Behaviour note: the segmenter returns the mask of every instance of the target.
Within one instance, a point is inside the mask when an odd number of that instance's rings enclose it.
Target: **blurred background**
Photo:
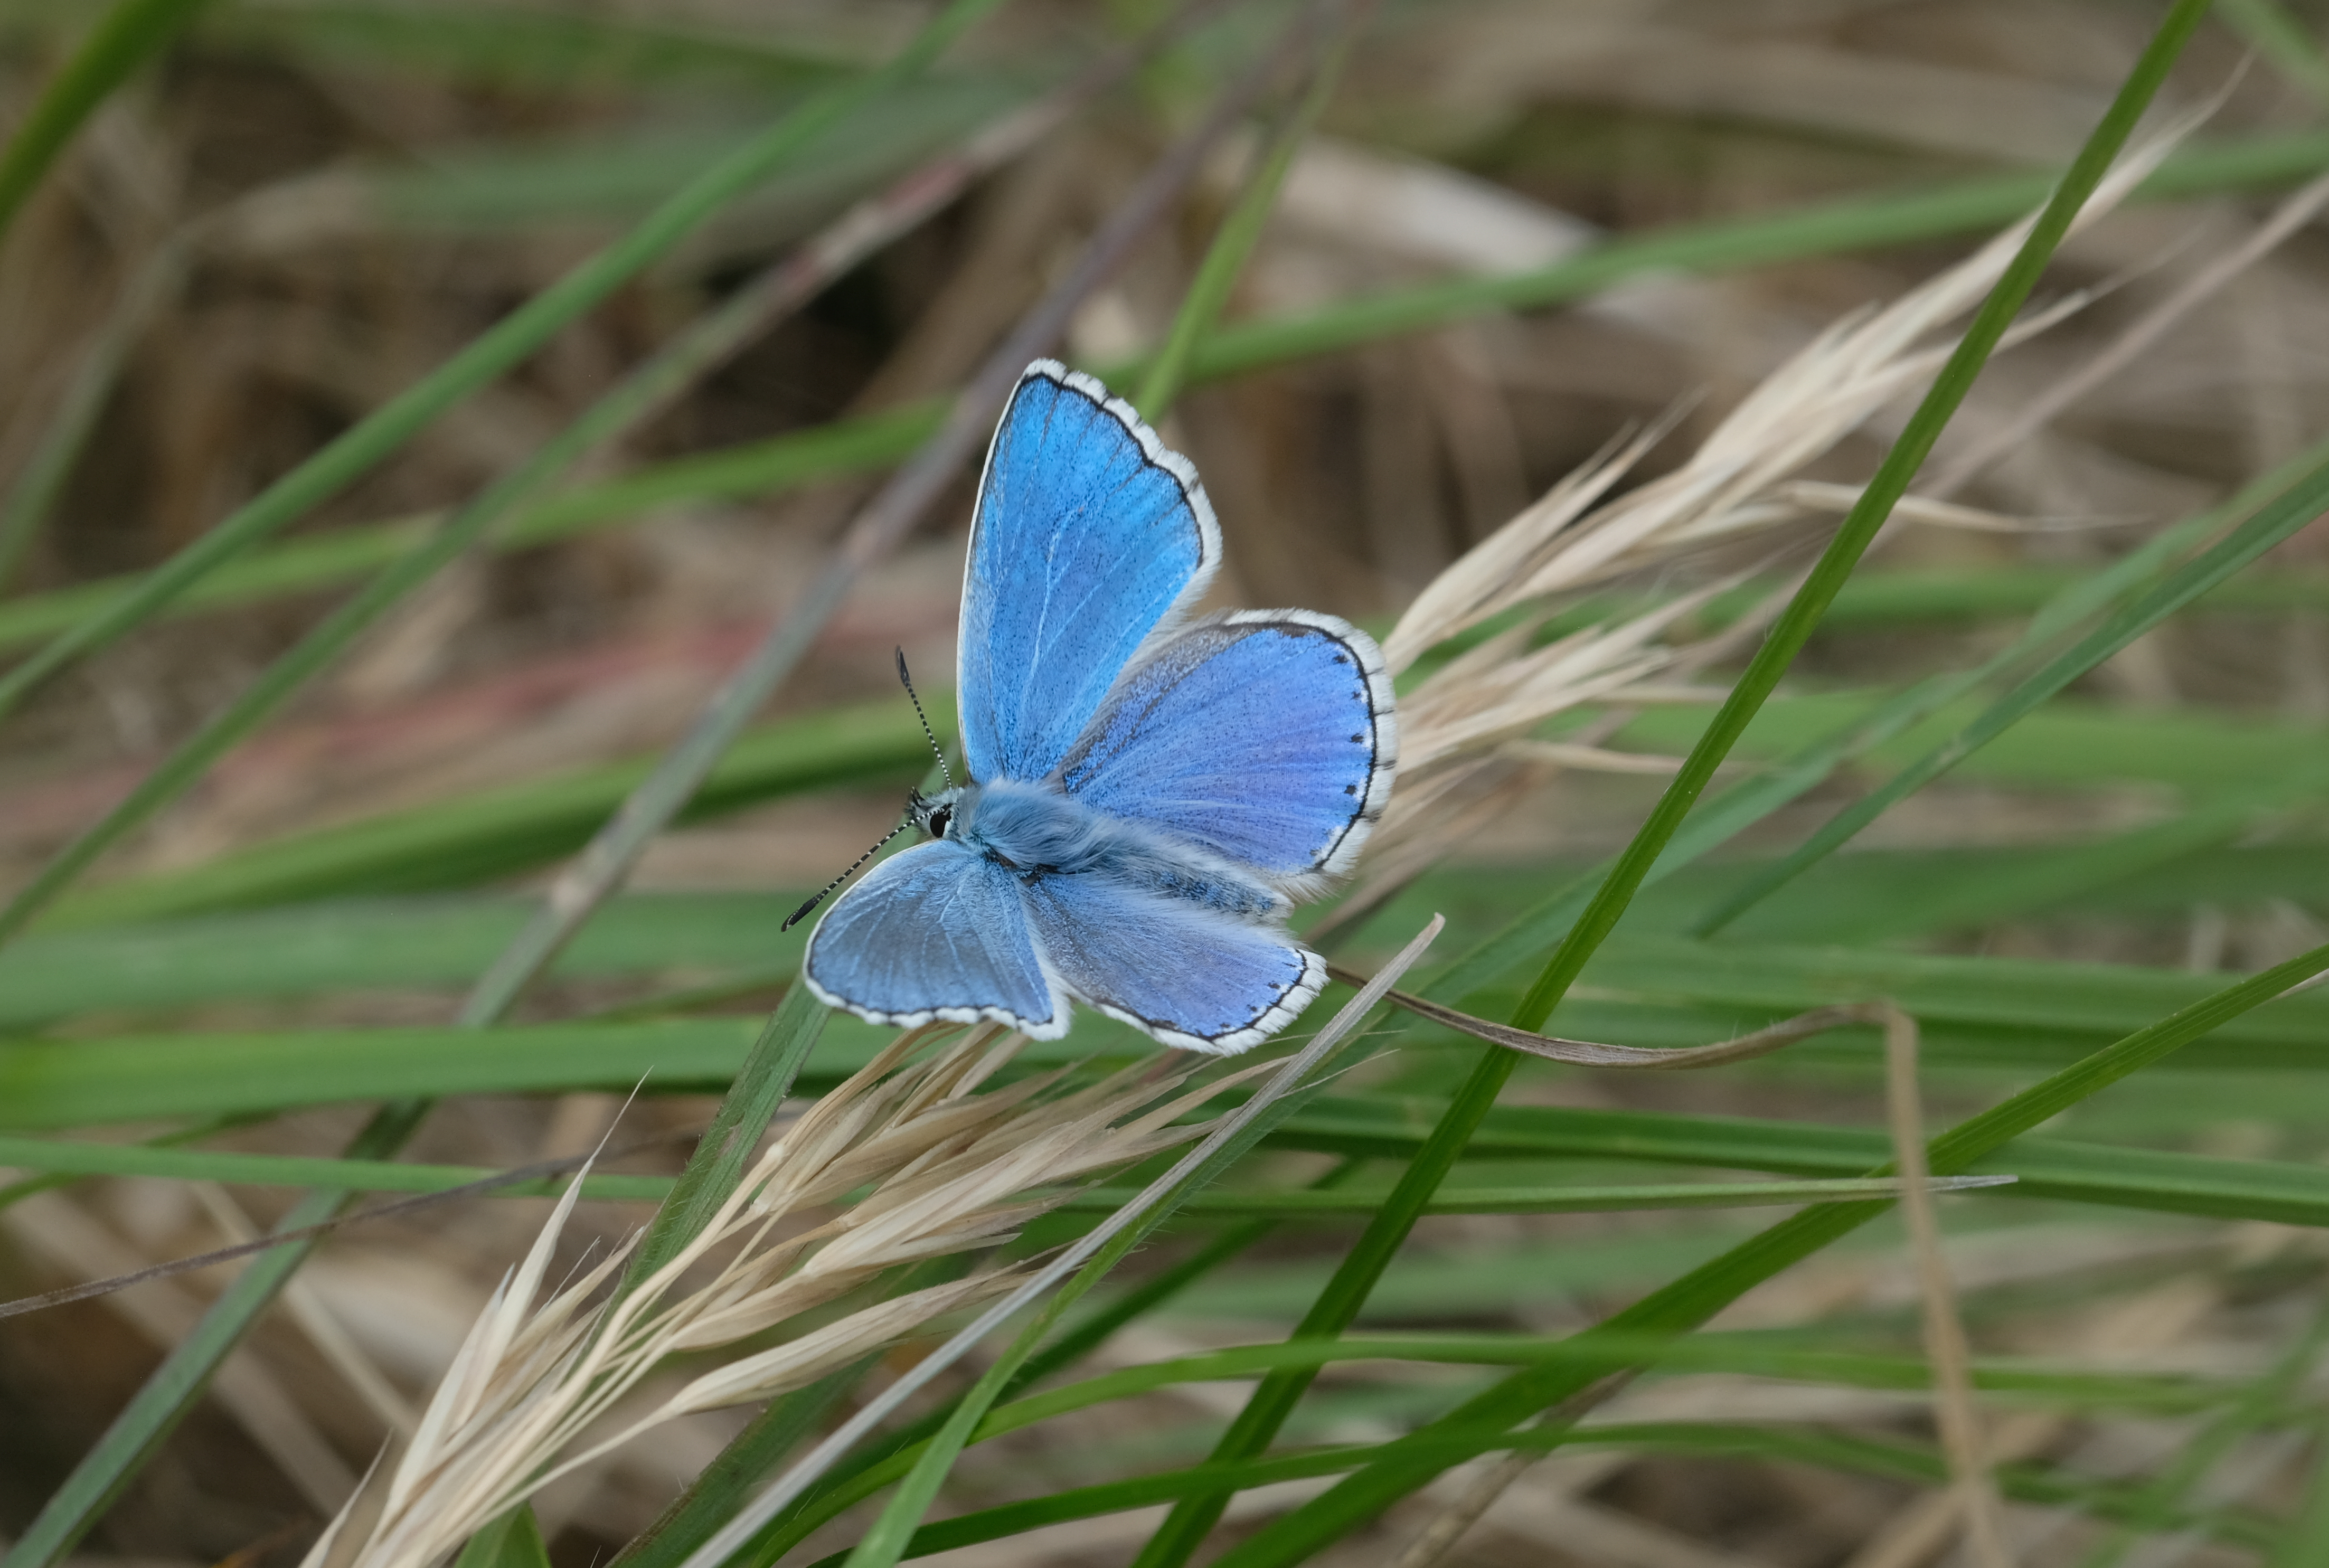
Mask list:
[[[1385,632],[1426,584],[1581,463],[1645,430],[1627,487],[1674,469],[1761,381],[1835,322],[1927,280],[2043,199],[2157,24],[2135,0],[1383,0],[1368,20],[1225,312],[1237,324],[1331,321],[1198,374],[1163,434],[1193,457],[1222,518],[1218,602],[1307,607]],[[1259,56],[1291,8],[1212,6],[1126,76],[686,385],[402,603],[250,738],[106,855],[0,961],[0,1017],[16,1039],[211,1041],[439,1025],[538,890],[794,602],[879,480],[1214,93]],[[0,660],[18,660],[106,603],[605,246],[788,106],[894,53],[930,17],[919,0],[212,0],[103,99],[0,243]],[[2329,77],[2310,5],[2223,6],[2190,45],[2152,122],[2205,110],[2168,186],[2065,245],[2036,298],[2079,307],[1998,356],[1928,465],[1957,511],[1905,528],[1872,556],[1791,677],[1765,757],[1866,695],[1979,662],[2017,637],[2045,597],[2305,452],[2329,420],[2329,243],[2305,213],[2251,244],[2287,194],[2329,167]],[[2320,943],[2328,841],[2317,789],[2192,827],[2192,813],[2329,751],[2329,534],[2300,531],[2259,565],[2080,679],[2009,741],[1892,812],[1734,930],[1790,951],[2252,971]],[[690,323],[853,204],[1053,93],[1171,9],[1146,0],[1014,0],[290,526],[31,692],[0,742],[0,891],[23,886],[433,521],[506,475]],[[537,1022],[656,1008],[695,1020],[765,1010],[800,934],[775,918],[893,826],[916,760],[891,650],[900,647],[944,711],[973,474],[952,487],[826,625],[805,663],[759,716],[761,748],[659,839],[593,938],[518,1015]],[[2123,1359],[2260,1366],[2312,1308],[2315,1233],[2033,1205],[1986,1227],[1961,1264],[1995,1347],[2064,1350],[2108,1331]],[[1914,1492],[1900,1478],[1674,1457],[1610,1463],[1472,1537],[1457,1561],[1623,1563],[1648,1568],[1941,1561],[1936,1546],[1870,1555]],[[1436,868],[1348,930],[1363,960],[1431,908],[1480,936],[1627,839],[1746,645],[1717,649],[1661,697],[1562,721],[1608,756],[1540,756],[1434,842]],[[94,1562],[295,1562],[338,1474],[362,1469],[383,1419],[285,1313],[253,1352],[329,1451],[321,1478],[289,1476],[251,1416],[203,1403],[83,1547]],[[1400,1324],[1560,1327],[1629,1299],[1705,1239],[1738,1233],[1588,1217],[1436,1219],[1379,1314]],[[211,1275],[0,1323],[0,1537],[16,1535],[218,1284]],[[366,1228],[306,1275],[397,1400],[423,1396],[485,1293],[541,1219],[533,1202],[476,1202]],[[0,1295],[16,1296],[215,1245],[288,1204],[276,1190],[114,1177],[0,1209]],[[2074,1117],[2071,1133],[2239,1158],[2315,1161],[2328,1138],[2313,1082],[2266,1043],[2246,1079],[2155,1083]],[[1075,312],[1062,356],[1122,367],[1161,342],[1276,109],[1234,133],[1126,264]],[[1522,1102],[1696,1114],[1880,1120],[1867,1042],[1743,1074],[1656,1084],[1525,1073]],[[504,1167],[589,1147],[629,1082],[489,1085],[447,1102],[410,1157]],[[1025,1478],[1193,1457],[1233,1400],[1201,1387],[978,1455],[963,1484],[1009,1489]],[[721,1419],[546,1497],[553,1560],[603,1562],[718,1448]],[[1737,576],[1672,634],[1707,637],[1743,612],[1833,527],[1837,506],[1808,503],[1752,552],[1675,562],[1564,608],[1589,619]],[[1694,1044],[1790,1010],[1792,998],[1638,976],[1587,997],[1571,1032]],[[1290,1233],[1190,1299],[1177,1329],[1192,1346],[1267,1334],[1298,1313],[1327,1242]],[[1733,858],[1654,889],[1637,921],[1651,933],[1784,850],[1881,774],[1843,770],[1737,845]],[[101,8],[13,0],[0,14],[0,123],[15,123]],[[1895,1246],[1833,1258],[1766,1320],[1848,1307],[1899,1328],[1913,1296]],[[1972,1007],[1931,1045],[1949,1114],[2022,1081],[2035,1060]],[[360,1121],[361,1088],[282,1110],[215,1146],[329,1154]],[[1834,487],[1862,483],[1913,407],[1915,387],[1796,471]],[[2023,1455],[2115,1442],[2142,1466],[2186,1429],[2124,1417],[2025,1433]],[[2200,292],[2136,352],[2047,420],[2032,402],[2180,291]],[[1313,1431],[1393,1430],[1441,1386],[1353,1385]],[[999,1544],[963,1563],[1124,1562],[1142,1536]],[[1598,248],[1680,237],[1602,280],[1497,292]],[[108,1139],[236,1105],[89,1114]],[[632,1130],[698,1126],[701,1093],[651,1098]],[[2257,1562],[2253,1544],[2193,1544],[2192,1562]],[[1455,302],[1369,326],[1367,302]],[[604,1229],[637,1223],[637,1204],[589,1205]]]

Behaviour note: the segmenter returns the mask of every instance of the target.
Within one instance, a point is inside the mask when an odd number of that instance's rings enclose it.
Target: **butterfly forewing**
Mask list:
[[[1036,780],[1053,771],[1097,710],[1117,675],[1158,624],[1202,590],[1221,559],[1218,528],[1193,469],[1097,382],[1046,360],[1029,368],[997,428],[984,473],[972,532],[961,617],[957,686],[966,757],[973,779]]]

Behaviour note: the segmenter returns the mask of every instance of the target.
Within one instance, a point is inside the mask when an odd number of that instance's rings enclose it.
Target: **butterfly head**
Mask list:
[[[917,790],[910,798],[909,815],[914,825],[931,838],[946,838],[955,832],[966,802],[964,798],[966,792],[962,787],[953,787],[927,797]]]

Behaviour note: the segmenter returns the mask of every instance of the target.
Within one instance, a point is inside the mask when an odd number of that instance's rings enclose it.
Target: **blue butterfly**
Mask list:
[[[958,699],[970,783],[911,801],[910,819],[929,839],[885,860],[830,907],[810,937],[804,974],[818,999],[879,1025],[993,1020],[1045,1040],[1066,1033],[1071,997],[1173,1046],[1221,1054],[1243,1051],[1285,1026],[1324,988],[1325,964],[1286,931],[1287,911],[1350,866],[1389,799],[1397,752],[1392,686],[1376,643],[1336,617],[1302,610],[1233,611],[1188,619],[1222,559],[1219,527],[1193,467],[1094,378],[1039,360],[1022,377],[992,440],[974,515],[959,629]]]

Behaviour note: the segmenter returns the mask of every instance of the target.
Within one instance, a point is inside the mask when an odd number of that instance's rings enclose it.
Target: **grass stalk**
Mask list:
[[[818,94],[675,194],[624,239],[599,252],[463,349],[431,374],[329,445],[146,580],[141,592],[79,636],[71,633],[0,681],[0,716],[48,673],[132,625],[214,562],[293,520],[311,504],[382,458],[423,424],[497,375],[753,185],[854,108],[927,66],[996,0],[958,0],[882,68]],[[4,1568],[44,1568],[78,1541],[172,1430],[218,1365],[304,1261],[312,1242],[274,1250],[247,1270],[205,1317],[202,1331],[174,1349],[42,1510],[40,1525],[10,1553]],[[346,1152],[356,1157],[386,1157],[398,1148],[428,1112],[427,1101],[397,1101],[380,1111]],[[321,1188],[301,1200],[285,1222],[288,1228],[316,1223],[337,1212],[348,1195]]]
[[[1224,324],[1200,341],[1186,374],[1194,383],[1231,377],[1506,309],[1542,308],[1584,298],[1646,272],[1677,269],[1710,275],[1834,254],[1949,238],[2008,220],[2045,196],[2045,183],[2017,176],[1947,187],[1912,198],[1862,197],[1759,218],[1687,225],[1612,241],[1581,257],[1529,273],[1387,291],[1297,317]],[[486,545],[499,549],[523,548],[621,522],[684,499],[768,496],[822,478],[887,468],[907,457],[940,425],[943,404],[919,402],[761,441],[663,463],[558,497],[527,511]],[[410,520],[344,529],[206,565],[131,618],[191,614],[341,586],[393,560],[422,534]],[[2309,133],[2235,141],[2178,154],[2134,194],[2136,200],[2173,200],[2306,177],[2329,162],[2329,135]],[[0,648],[72,635],[146,596],[151,572],[63,588],[0,604]],[[1146,357],[1097,368],[1111,383],[1130,384],[1146,373]]]
[[[215,763],[397,607],[524,503],[539,496],[590,451],[650,420],[711,368],[732,355],[783,312],[805,299],[814,280],[830,275],[813,257],[800,266],[781,265],[752,281],[689,326],[513,470],[500,477],[436,532],[343,603],[137,783],[127,797],[57,855],[0,912],[0,944],[13,937],[106,852],[197,783]],[[886,66],[813,98],[780,121],[750,148],[752,167],[763,173],[808,146],[842,116],[925,68],[1000,0],[957,0]]]
[[[463,347],[442,364],[297,466],[99,612],[58,637],[0,679],[0,719],[5,719],[29,693],[71,664],[122,636],[219,565],[295,522],[308,510],[385,460],[428,424],[525,359],[559,332],[762,181],[852,111],[924,69],[998,0],[960,0],[882,67],[823,90],[690,181],[621,239],[599,250]]]
[[[1695,934],[1711,935],[1846,843],[1892,806],[1940,776],[2033,712],[2079,678],[2235,574],[2329,510],[2329,459],[2324,459],[2226,535],[1992,703],[1975,720],[1825,822],[1784,859],[1772,865],[1697,923]]]
[[[1964,1533],[1966,1554],[1975,1568],[2011,1568],[2012,1557],[2004,1536],[2002,1511],[1970,1374],[1972,1355],[1942,1244],[1938,1217],[1928,1185],[1922,1100],[1918,1081],[1919,1033],[1914,1020],[1897,1007],[1889,1007],[1884,1021],[1888,1120],[1903,1190],[1900,1204],[1915,1259],[1922,1305],[1922,1331],[1936,1397],[1936,1415]]]
[[[1418,1436],[1518,1422],[1578,1394],[1611,1372],[1641,1363],[1632,1347],[1599,1359],[1591,1354],[1600,1336],[1655,1338],[1689,1334],[1750,1288],[1819,1252],[1887,1210],[1888,1201],[1815,1204],[1744,1242],[1576,1337],[1579,1356],[1562,1365],[1523,1372],[1476,1396],[1418,1431]],[[1940,1135],[1927,1144],[1927,1162],[1936,1175],[1958,1173],[2070,1108],[2329,968],[2327,944],[2218,992],[2109,1045]],[[1297,1562],[1438,1475],[1440,1466],[1369,1466],[1241,1543],[1217,1560],[1216,1568],[1275,1568]],[[1889,1162],[1870,1174],[1894,1175]]]
[[[1780,616],[1650,815],[1555,950],[1510,1022],[1538,1034],[1588,960],[1611,930],[1730,750],[1770,694],[1884,521],[2018,312],[2077,214],[2100,183],[2207,9],[2206,0],[2177,0],[1923,399],[1802,587]],[[1486,1049],[1385,1204],[1296,1328],[1296,1338],[1331,1337],[1348,1326],[1519,1063],[1517,1053]],[[1213,1450],[1214,1459],[1230,1463],[1264,1451],[1306,1389],[1312,1375],[1297,1372],[1266,1377]],[[1226,1491],[1181,1500],[1136,1560],[1135,1568],[1183,1568],[1221,1515],[1231,1496]]]
[[[286,1242],[261,1253],[218,1296],[195,1329],[142,1385],[1,1561],[0,1568],[46,1568],[62,1561],[129,1484],[199,1399],[214,1372],[315,1248],[315,1238]],[[351,1158],[381,1158],[392,1154],[416,1129],[427,1108],[422,1102],[404,1101],[382,1108],[348,1148]],[[275,1229],[297,1231],[331,1220],[354,1195],[345,1189],[316,1189],[303,1195]]]
[[[120,0],[104,15],[44,89],[0,153],[0,236],[4,234],[78,129],[129,76],[172,41],[202,7],[205,0]]]

